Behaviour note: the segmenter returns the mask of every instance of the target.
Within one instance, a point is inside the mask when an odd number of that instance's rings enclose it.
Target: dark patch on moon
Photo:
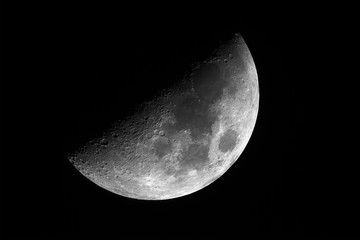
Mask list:
[[[172,147],[171,143],[170,142],[167,138],[159,138],[154,142],[153,147],[154,150],[156,155],[160,158],[161,158],[166,155],[166,154],[171,153]]]
[[[236,142],[238,134],[237,132],[231,129],[229,129],[224,133],[225,134],[221,136],[218,147],[220,151],[225,153],[226,152],[231,151],[235,148],[236,144]]]
[[[190,130],[191,136],[195,141],[203,138],[204,134],[211,133],[211,127],[215,121],[217,116],[211,115],[209,111],[210,105],[220,98],[223,93],[223,89],[229,84],[221,76],[221,71],[218,64],[210,63],[204,63],[193,71],[191,78],[195,94],[186,95],[178,100],[173,110],[174,116],[177,122],[169,128],[173,128],[177,132],[183,130]]]
[[[213,102],[221,97],[222,91],[226,84],[226,82],[221,76],[221,72],[218,64],[210,63],[200,65],[199,69],[195,70],[192,76],[194,90],[201,99],[209,103],[213,103]]]
[[[184,152],[183,153],[182,157],[180,160],[180,164],[183,168],[187,169],[188,168],[195,168],[201,166],[203,166],[210,161],[208,156],[209,150],[209,145],[205,145],[196,143],[190,145],[188,149]]]
[[[209,114],[209,105],[203,101],[199,101],[195,96],[187,96],[179,102],[176,106],[173,111],[176,122],[173,126],[168,126],[177,132],[183,130],[190,130],[191,136],[194,140],[198,140],[203,138],[205,133],[210,133],[212,124],[216,121],[215,117]]]

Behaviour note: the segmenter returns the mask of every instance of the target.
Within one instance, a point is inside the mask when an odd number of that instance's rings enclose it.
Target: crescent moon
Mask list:
[[[150,200],[171,199],[190,194],[199,190],[210,184],[226,172],[240,156],[249,141],[254,128],[257,117],[259,104],[259,91],[257,71],[252,57],[246,44],[240,35],[236,35],[231,41],[219,47],[210,58],[193,66],[190,74],[186,74],[183,80],[157,96],[151,101],[143,104],[134,115],[119,123],[112,129],[108,130],[103,138],[94,141],[68,158],[80,172],[96,184],[112,192],[126,197]]]

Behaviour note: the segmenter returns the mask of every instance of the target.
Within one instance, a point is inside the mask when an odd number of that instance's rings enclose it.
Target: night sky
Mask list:
[[[330,234],[334,231],[346,232],[353,228],[342,207],[346,201],[335,196],[345,196],[348,192],[335,180],[329,166],[330,158],[325,158],[318,150],[322,144],[317,138],[323,122],[312,116],[312,111],[318,108],[315,104],[308,107],[313,92],[309,90],[317,78],[314,73],[319,64],[316,59],[323,54],[323,42],[315,38],[318,28],[281,22],[275,24],[264,21],[257,25],[250,25],[251,19],[231,17],[225,21],[223,17],[215,18],[200,17],[186,13],[128,12],[126,8],[107,6],[70,6],[56,14],[53,21],[37,19],[35,24],[25,23],[23,36],[28,40],[19,43],[19,66],[25,66],[13,73],[15,80],[7,82],[14,92],[6,92],[4,132],[8,134],[4,142],[6,158],[15,162],[16,167],[4,169],[6,195],[4,204],[6,228],[9,233],[45,233],[86,236],[103,236],[110,235],[120,239],[127,237],[153,237],[170,239],[174,237],[237,237],[246,232],[259,233],[265,232],[305,234]],[[229,40],[236,33],[240,33],[250,50],[256,66],[259,80],[260,100],[258,117],[252,137],[240,158],[224,175],[204,189],[180,198],[161,201],[148,201],[131,199],[116,195],[99,187],[80,174],[67,159],[68,154],[76,150],[92,138],[100,136],[113,122],[126,116],[141,102],[151,99],[159,90],[179,80],[194,62],[205,59],[223,41]]]

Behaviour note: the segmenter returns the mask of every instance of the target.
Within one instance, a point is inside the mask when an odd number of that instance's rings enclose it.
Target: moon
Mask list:
[[[184,74],[184,78],[169,88],[162,91],[150,101],[142,104],[131,116],[124,120],[114,123],[114,127],[107,130],[101,138],[92,140],[76,152],[69,154],[69,160],[84,176],[99,186],[121,196],[137,199],[150,200],[159,200],[176,198],[191,194],[209,185],[225,173],[240,156],[249,141],[254,128],[257,117],[259,104],[259,89],[257,72],[253,59],[247,46],[241,35],[236,34],[231,40],[219,46],[209,58],[192,65],[190,71]]]

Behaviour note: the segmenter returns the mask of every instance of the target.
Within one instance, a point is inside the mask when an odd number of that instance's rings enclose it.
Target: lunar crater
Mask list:
[[[238,134],[235,130],[231,129],[229,129],[225,131],[225,132],[220,138],[218,147],[221,152],[225,152],[232,151],[235,147],[237,143],[237,140]]]

